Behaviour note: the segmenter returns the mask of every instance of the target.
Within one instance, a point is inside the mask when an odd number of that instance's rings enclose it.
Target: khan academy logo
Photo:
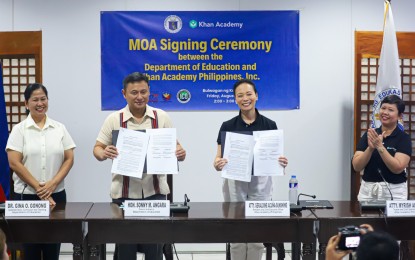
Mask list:
[[[177,99],[179,102],[185,104],[183,103],[188,103],[190,101],[191,97],[191,95],[189,91],[185,89],[182,89],[178,91],[177,95]]]
[[[175,33],[179,32],[182,28],[182,22],[181,18],[175,15],[171,15],[167,17],[164,22],[164,27],[167,31],[171,33]]]
[[[196,24],[198,24],[196,20],[191,20],[189,23],[190,28],[194,29],[197,28],[198,25]]]

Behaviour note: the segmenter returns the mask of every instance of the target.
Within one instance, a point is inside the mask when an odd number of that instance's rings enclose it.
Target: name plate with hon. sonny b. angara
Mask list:
[[[393,200],[390,200],[386,201],[386,215],[389,217],[408,217],[415,216],[415,200],[405,200],[399,201]]]
[[[126,200],[124,203],[124,216],[129,217],[161,217],[170,216],[170,200]]]
[[[250,217],[285,217],[290,216],[290,205],[289,201],[245,201],[245,216]]]
[[[8,217],[48,217],[50,214],[50,208],[49,201],[45,200],[39,201],[31,201],[22,200],[18,201],[6,201],[5,206],[5,216]]]

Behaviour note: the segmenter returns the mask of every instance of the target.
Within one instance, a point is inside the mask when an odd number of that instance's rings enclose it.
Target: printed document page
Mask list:
[[[159,128],[157,129],[147,129],[146,132],[150,136],[148,149],[147,152],[147,173],[152,174],[178,174],[178,161],[176,155],[176,147],[177,141],[175,128]]]
[[[278,159],[283,153],[283,148],[284,144],[283,139],[283,130],[269,130],[265,131],[254,131],[253,133],[255,144],[253,153],[254,161],[254,176],[284,176],[284,167],[279,164]]]
[[[242,181],[246,182],[250,182],[251,178],[252,171],[253,155],[253,149],[254,140],[252,135],[248,135],[229,132],[226,133],[225,145],[224,149],[223,158],[227,158],[228,162],[222,170],[222,177],[224,178]]]
[[[142,178],[144,164],[146,156],[149,139],[149,135],[145,133],[124,128],[120,128],[116,145],[119,155],[113,160],[112,169],[111,168],[112,173],[139,178]]]

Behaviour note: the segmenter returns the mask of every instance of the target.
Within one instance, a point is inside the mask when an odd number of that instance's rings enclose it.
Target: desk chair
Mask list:
[[[272,260],[272,247],[274,247],[276,249],[278,257],[278,260],[282,260],[285,259],[285,253],[284,244],[282,243],[264,243],[264,247],[266,248],[266,260]],[[231,260],[230,245],[230,243],[227,243],[226,246],[226,260]]]

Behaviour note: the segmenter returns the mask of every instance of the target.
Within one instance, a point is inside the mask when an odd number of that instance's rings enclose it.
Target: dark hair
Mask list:
[[[127,85],[130,83],[145,81],[148,85],[149,84],[149,80],[147,75],[139,72],[133,72],[124,78],[123,83],[123,89],[126,90]]]
[[[34,91],[41,88],[44,92],[47,98],[48,96],[48,92],[45,86],[40,83],[32,83],[34,84],[29,84],[26,89],[24,93],[25,101],[27,101],[29,100],[31,96]]]
[[[5,250],[6,238],[6,237],[3,231],[0,228],[0,258],[3,259],[3,255]]]
[[[381,101],[380,107],[381,106],[385,103],[388,104],[394,104],[396,105],[398,110],[398,114],[400,115],[404,112],[405,108],[405,104],[403,100],[398,96],[394,95],[390,95],[386,97]]]
[[[397,241],[394,237],[387,233],[383,232],[379,232],[375,231],[376,232],[369,232],[362,236],[361,240],[356,252],[356,260],[399,260],[399,246]]]
[[[253,88],[255,93],[257,93],[257,90],[254,82],[248,79],[240,79],[242,80],[238,80],[233,86],[233,92],[235,93],[237,87],[242,84],[245,83],[252,85]]]
[[[38,89],[42,89],[44,92],[47,98],[48,98],[48,92],[45,86],[40,83],[32,83],[34,84],[29,84],[26,88],[24,93],[25,101],[28,102],[33,92]],[[28,116],[29,112],[29,111],[26,107],[26,113]]]

